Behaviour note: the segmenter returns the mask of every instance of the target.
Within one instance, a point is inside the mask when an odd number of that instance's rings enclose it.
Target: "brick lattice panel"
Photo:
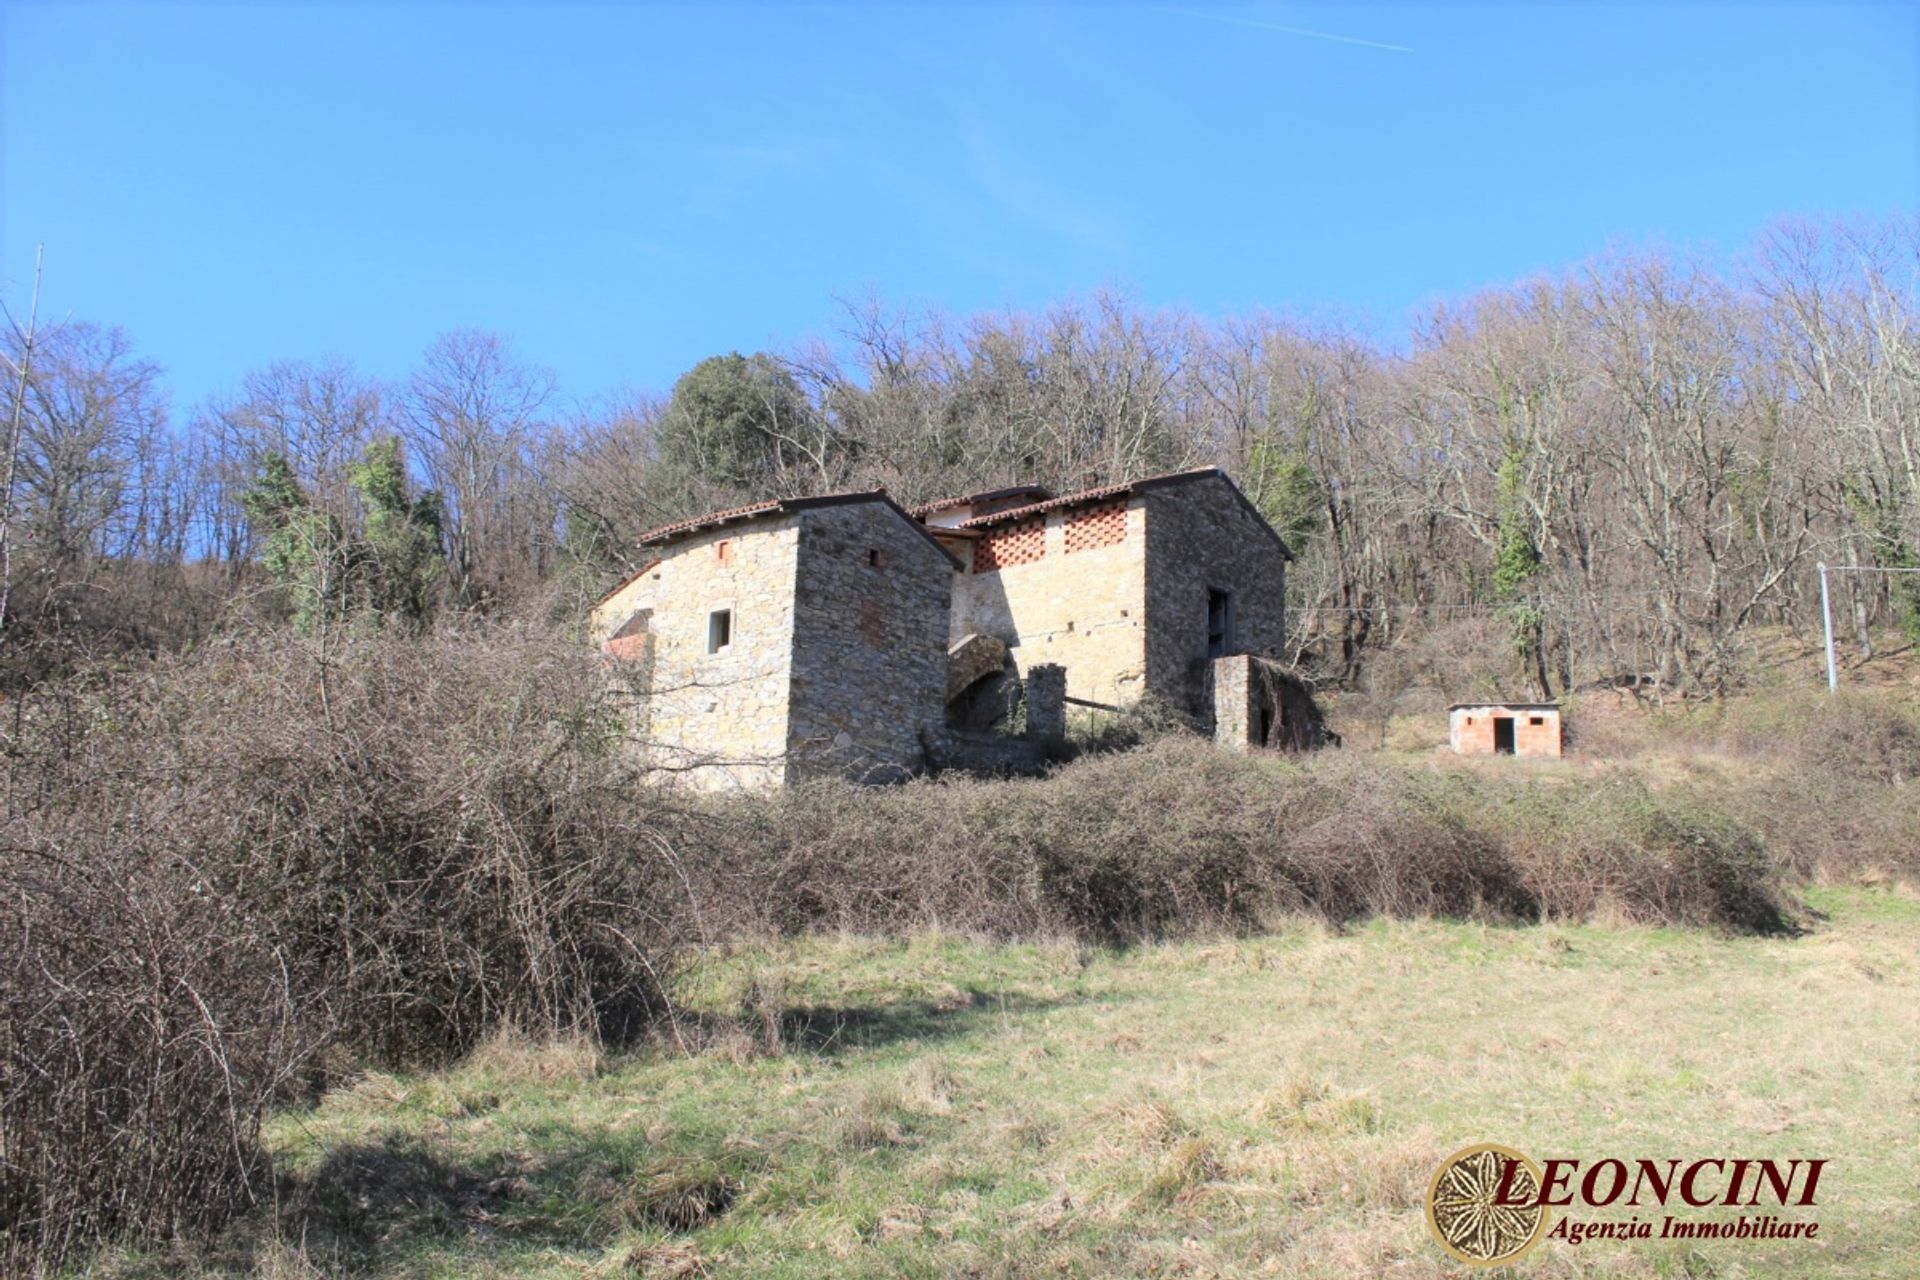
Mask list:
[[[975,544],[974,573],[989,573],[1005,567],[1036,561],[1043,557],[1045,548],[1045,521],[1043,517],[1015,523],[997,531]]]
[[[1064,534],[1065,550],[1067,554],[1122,542],[1126,535],[1127,518],[1125,502],[1114,502],[1086,508],[1070,515],[1065,524]]]

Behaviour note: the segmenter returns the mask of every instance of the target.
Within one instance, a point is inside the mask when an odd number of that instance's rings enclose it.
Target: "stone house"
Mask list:
[[[1115,710],[1150,697],[1239,748],[1299,737],[1270,673],[1284,641],[1287,546],[1221,470],[1204,468],[1062,495],[1029,485],[955,497],[905,511],[880,491],[762,502],[664,526],[639,539],[655,557],[598,603],[591,618],[592,637],[648,690],[637,728],[654,761],[701,786],[775,785],[822,771],[886,778],[962,758],[997,690],[1052,691],[1045,709],[1027,716],[1030,737],[1060,734],[1059,701]]]

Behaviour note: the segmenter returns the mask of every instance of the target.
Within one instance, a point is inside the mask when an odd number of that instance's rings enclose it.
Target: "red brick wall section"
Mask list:
[[[1064,549],[1067,554],[1122,542],[1126,535],[1127,523],[1126,504],[1124,500],[1081,509],[1069,515],[1064,527]]]
[[[1558,757],[1564,754],[1559,713],[1551,711],[1538,712],[1512,711],[1496,708],[1477,708],[1471,711],[1453,713],[1454,721],[1452,728],[1458,753],[1470,755],[1491,754],[1495,752],[1494,721],[1508,717],[1514,721],[1515,755]],[[1530,722],[1537,717],[1544,723],[1536,726]]]
[[[977,574],[993,572],[1004,567],[1036,561],[1043,557],[1045,548],[1045,517],[1038,518],[1020,521],[996,531],[976,544],[973,571]]]
[[[653,636],[645,632],[635,634],[618,636],[607,641],[603,647],[604,652],[610,657],[627,662],[643,662],[650,658],[653,640]]]
[[[1536,713],[1532,715],[1522,712],[1515,715],[1515,736],[1516,754],[1538,756],[1561,756],[1562,750],[1559,716],[1555,713]],[[1542,724],[1535,726],[1530,721],[1535,718],[1542,720]]]

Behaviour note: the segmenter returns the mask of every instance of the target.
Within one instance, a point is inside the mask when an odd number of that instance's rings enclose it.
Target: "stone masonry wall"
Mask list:
[[[657,564],[626,582],[595,606],[589,617],[589,637],[596,646],[602,645],[638,611],[652,607],[659,581]]]
[[[700,789],[776,786],[787,780],[788,704],[794,633],[794,583],[800,517],[791,515],[708,531],[669,548],[646,580],[652,585],[653,692],[649,702],[649,736],[644,748],[648,761],[677,772],[686,783]],[[710,616],[719,609],[731,611],[731,641],[717,652],[708,653]]]
[[[1055,664],[1036,664],[1027,672],[1025,693],[1026,713],[1026,736],[1035,739],[1064,739],[1067,730],[1065,669]]]
[[[1145,493],[1147,614],[1151,622],[1145,638],[1146,685],[1155,694],[1210,728],[1213,716],[1208,628],[1208,596],[1211,589],[1232,593],[1234,621],[1229,652],[1281,657],[1285,641],[1285,559],[1271,530],[1243,504],[1224,477],[1212,476],[1155,488]]]
[[[1246,654],[1216,658],[1212,664],[1213,736],[1216,743],[1228,749],[1244,753],[1266,744],[1259,740],[1258,711],[1258,684],[1254,671],[1254,659]]]
[[[1145,525],[1139,497],[1101,509],[1073,508],[1046,513],[1041,557],[985,573],[974,572],[974,564],[953,580],[952,640],[976,632],[1004,639],[1023,678],[1035,665],[1054,664],[1066,667],[1068,696],[1115,706],[1135,701],[1144,689],[1146,576]],[[1073,549],[1068,551],[1069,524],[1077,520]]]
[[[811,509],[800,514],[789,745],[793,763],[790,777],[834,772],[879,782],[924,767],[928,748],[943,733],[948,674],[949,607],[955,570],[952,560],[893,511],[875,502]]]

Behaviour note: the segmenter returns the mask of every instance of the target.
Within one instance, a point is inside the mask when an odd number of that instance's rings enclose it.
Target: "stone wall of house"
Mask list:
[[[988,568],[1002,559],[991,549],[980,552],[954,581],[951,640],[976,632],[1004,639],[1022,677],[1035,665],[1052,664],[1066,667],[1067,696],[1112,705],[1134,702],[1144,689],[1146,572],[1145,528],[1140,498],[1121,497],[1110,503],[1046,512],[1034,558],[1035,539],[1014,521],[984,529],[1016,552],[1003,567]]]
[[[955,565],[929,538],[881,503],[857,503],[807,510],[800,514],[794,620],[791,719],[787,729],[793,776],[832,773],[879,781],[923,768],[935,739],[943,732],[948,681],[949,608]]]
[[[651,586],[653,687],[647,710],[646,759],[700,789],[778,785],[787,780],[788,700],[794,643],[794,591],[801,517],[790,515],[707,531],[669,547],[644,580]],[[728,643],[710,652],[712,616],[722,610],[730,615]]]
[[[588,630],[591,642],[597,646],[603,645],[638,612],[651,608],[656,597],[659,580],[657,565],[652,565],[630,578],[598,603],[590,613]]]
[[[1210,476],[1150,489],[1143,495],[1147,552],[1145,568],[1146,612],[1151,624],[1145,638],[1146,687],[1208,728],[1213,718],[1208,624],[1210,590],[1230,593],[1233,618],[1227,653],[1280,657],[1285,645],[1285,556],[1273,531],[1245,505],[1225,477]]]

